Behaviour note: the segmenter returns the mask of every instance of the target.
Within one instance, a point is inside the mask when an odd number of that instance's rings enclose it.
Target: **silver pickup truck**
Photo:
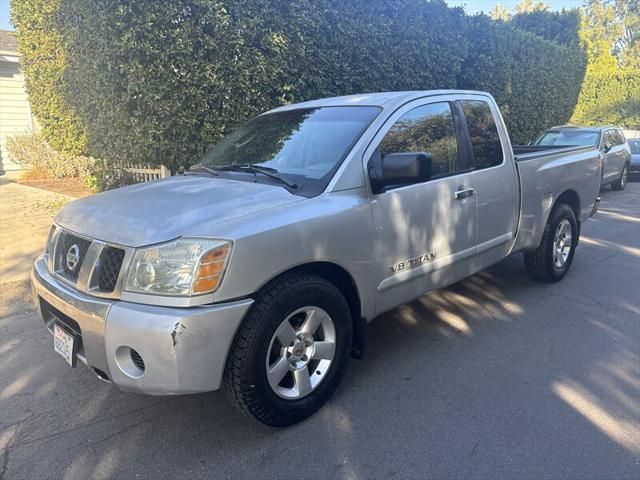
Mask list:
[[[583,222],[596,212],[601,173],[598,150],[593,147],[549,148],[513,147],[494,98],[483,92],[442,90],[367,94],[317,100],[281,107],[256,117],[214,146],[184,175],[119,189],[70,203],[56,216],[43,256],[36,260],[31,276],[35,305],[54,339],[54,348],[72,365],[83,362],[100,378],[128,391],[162,395],[212,391],[222,387],[241,410],[268,425],[288,425],[315,412],[335,391],[350,355],[362,357],[366,323],[380,314],[428,292],[461,280],[517,252],[523,252],[527,271],[535,280],[558,282],[570,268]]]

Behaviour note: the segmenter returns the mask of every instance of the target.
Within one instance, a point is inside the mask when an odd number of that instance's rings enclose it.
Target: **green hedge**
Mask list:
[[[488,91],[492,93],[503,113],[513,143],[525,143],[533,140],[544,130],[552,126],[566,123],[570,118],[578,98],[586,66],[586,58],[579,47],[566,46],[546,40],[534,34],[513,28],[508,23],[491,21],[487,16],[476,16],[469,19],[467,26],[467,35],[470,45],[469,55],[463,65],[459,80],[459,87]]]
[[[506,109],[505,116],[515,141],[531,140],[543,128],[566,121],[575,103],[584,68],[580,52],[494,22],[485,17],[466,17],[461,8],[448,8],[442,0],[299,0],[291,3],[280,0],[168,0],[161,2],[141,2],[133,0],[61,0],[56,23],[64,41],[65,63],[63,89],[67,104],[77,112],[88,139],[87,151],[93,156],[109,160],[144,161],[176,168],[193,163],[207,147],[244,120],[277,105],[321,97],[373,91],[462,87],[490,91]]]
[[[580,44],[579,32],[581,19],[579,10],[574,9],[558,12],[539,10],[515,15],[510,20],[510,25],[522,30],[524,30],[560,44],[576,46]]]
[[[26,79],[26,86],[33,112],[37,118],[45,138],[53,148],[63,154],[78,155],[83,152],[86,140],[83,128],[63,97],[62,86],[66,63],[66,53],[59,27],[57,14],[61,0],[20,0],[11,2],[10,7],[11,19],[17,30],[21,56],[20,63]]]
[[[588,67],[579,100],[570,122],[579,125],[605,125],[612,124],[633,130],[640,129],[640,70],[632,67],[622,68],[601,68],[596,64]]]

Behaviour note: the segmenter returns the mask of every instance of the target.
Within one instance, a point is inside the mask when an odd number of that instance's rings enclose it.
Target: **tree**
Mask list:
[[[607,124],[611,123],[632,129],[640,128],[640,67],[638,3],[613,0],[590,0],[586,6],[580,28],[580,38],[588,58],[588,64],[580,96],[572,117],[572,123],[590,125]]]
[[[614,43],[614,52],[624,66],[632,66],[636,68],[640,68],[640,1],[616,0],[613,5],[616,13],[616,17],[619,18],[623,25],[621,33]]]
[[[548,11],[550,7],[543,2],[539,1],[534,4],[533,0],[521,0],[521,2],[516,5],[516,14],[530,13],[536,11]]]
[[[510,19],[510,15],[507,9],[503,7],[499,2],[491,11],[490,14],[491,18],[496,21],[507,21]]]

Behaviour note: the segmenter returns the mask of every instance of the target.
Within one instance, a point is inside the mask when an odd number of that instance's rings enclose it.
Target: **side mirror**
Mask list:
[[[431,177],[432,155],[425,152],[409,153],[394,153],[388,154],[381,158],[379,153],[374,156],[369,164],[369,173],[374,194],[381,193],[392,187],[398,187],[428,181]]]
[[[611,144],[605,142],[604,147],[604,152],[607,153],[611,150],[612,146]]]

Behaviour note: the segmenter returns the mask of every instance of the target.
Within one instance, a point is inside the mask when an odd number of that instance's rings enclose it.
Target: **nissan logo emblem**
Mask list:
[[[80,261],[80,249],[78,245],[74,243],[69,249],[66,255],[66,265],[69,271],[72,272],[76,269]]]

